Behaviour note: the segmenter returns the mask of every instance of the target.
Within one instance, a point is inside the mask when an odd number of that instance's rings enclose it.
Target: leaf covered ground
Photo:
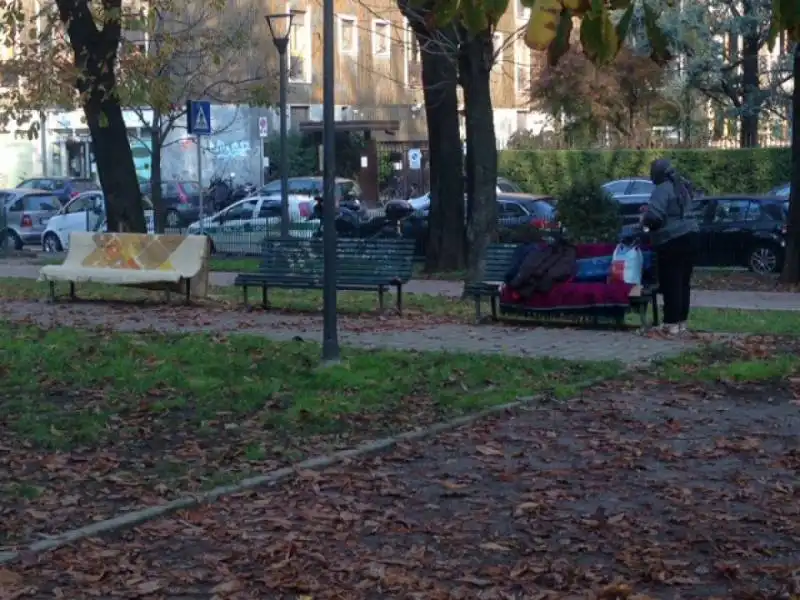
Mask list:
[[[791,599],[800,594],[800,461],[796,343],[756,338],[725,348],[707,348],[686,359],[673,359],[619,381],[597,386],[570,401],[540,405],[478,422],[466,428],[317,473],[305,471],[281,485],[231,497],[102,539],[94,539],[0,570],[0,580],[19,598],[121,597],[126,598],[348,599],[397,598],[453,599],[682,598]]]
[[[146,505],[157,504],[187,492],[208,488],[370,439],[541,392],[565,398],[590,378],[614,375],[619,369],[617,363],[452,354],[346,350],[343,365],[319,370],[319,345],[301,342],[272,342],[259,336],[210,334],[122,334],[107,330],[49,329],[6,323],[0,325],[0,511],[0,549],[35,540],[52,533]]]

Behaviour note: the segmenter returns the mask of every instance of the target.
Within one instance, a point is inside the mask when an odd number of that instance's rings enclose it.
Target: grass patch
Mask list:
[[[692,308],[689,324],[691,328],[703,331],[771,335],[800,335],[800,311],[750,310],[703,308]]]
[[[797,352],[795,340],[775,340],[767,343],[760,339],[746,339],[733,342],[710,344],[677,356],[658,361],[653,366],[653,373],[659,378],[670,382],[679,383],[693,382],[700,383],[754,383],[783,382],[800,373],[800,356]]]
[[[8,433],[37,447],[68,449],[83,445],[109,444],[145,433],[164,435],[186,427],[199,437],[217,438],[221,433],[251,427],[263,435],[246,441],[241,451],[249,461],[264,458],[263,433],[268,430],[296,434],[316,434],[343,430],[353,426],[396,424],[418,425],[425,418],[474,410],[552,389],[557,396],[573,392],[576,381],[614,375],[620,368],[616,362],[574,362],[552,359],[535,359],[452,354],[346,350],[343,365],[318,370],[319,348],[314,344],[298,342],[279,343],[253,336],[108,334],[70,329],[44,330],[24,325],[0,324],[0,352],[4,356],[1,412]],[[384,415],[373,422],[369,415]]]

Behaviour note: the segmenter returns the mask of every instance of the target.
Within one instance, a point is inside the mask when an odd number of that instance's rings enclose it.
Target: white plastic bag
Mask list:
[[[612,256],[611,267],[611,271],[609,277],[609,282],[617,282],[635,285],[641,285],[643,265],[643,255],[639,247],[635,245],[629,246],[620,243],[615,249]]]

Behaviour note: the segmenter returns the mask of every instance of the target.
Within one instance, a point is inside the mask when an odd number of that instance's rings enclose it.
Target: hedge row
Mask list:
[[[499,160],[499,173],[517,182],[530,193],[557,194],[577,181],[585,180],[606,181],[635,176],[649,176],[649,163],[658,158],[668,158],[679,171],[684,174],[695,184],[710,194],[735,193],[765,193],[774,187],[790,180],[791,166],[791,154],[789,148],[771,148],[767,149],[708,150],[680,149],[597,151],[562,150],[552,151],[502,151]]]

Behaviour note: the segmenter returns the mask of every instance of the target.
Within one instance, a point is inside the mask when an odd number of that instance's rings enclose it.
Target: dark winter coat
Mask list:
[[[560,242],[546,247],[531,249],[522,261],[516,274],[509,283],[510,287],[518,291],[523,298],[528,298],[537,293],[546,293],[550,291],[554,283],[566,281],[573,277],[577,270],[577,250],[574,246],[565,242]]]

